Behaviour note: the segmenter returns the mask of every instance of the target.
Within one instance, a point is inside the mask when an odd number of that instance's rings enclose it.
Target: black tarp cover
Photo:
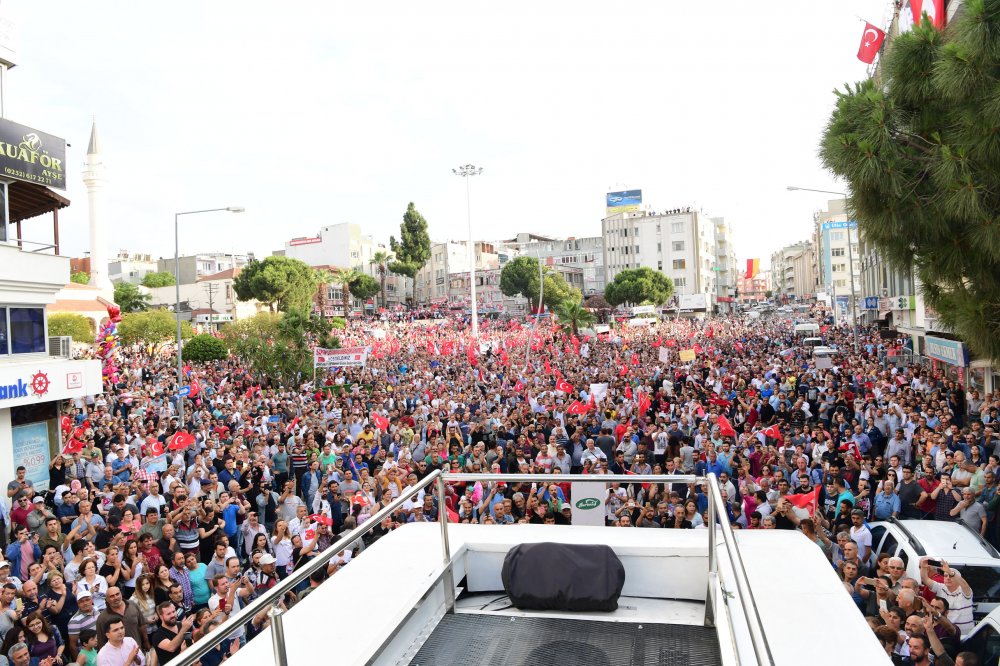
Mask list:
[[[502,569],[502,580],[505,591],[515,607],[524,610],[602,611],[610,612],[617,609],[625,578],[624,567],[612,549],[605,545],[585,545],[542,542],[519,544],[511,549],[506,556]]]

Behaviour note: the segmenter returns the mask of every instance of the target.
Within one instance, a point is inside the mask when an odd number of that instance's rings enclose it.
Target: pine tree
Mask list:
[[[894,268],[912,269],[922,284],[926,302],[937,311],[942,322],[969,345],[974,354],[1000,361],[1000,93],[1000,0],[968,0],[954,22],[941,33],[927,21],[890,41],[882,63],[881,80],[866,80],[837,93],[836,107],[826,128],[820,152],[826,166],[850,184],[849,205],[864,236]]]
[[[427,221],[416,209],[414,203],[410,202],[404,215],[400,228],[400,241],[390,235],[390,247],[397,259],[387,267],[395,274],[403,275],[414,279],[417,273],[427,262],[430,258],[430,240]]]

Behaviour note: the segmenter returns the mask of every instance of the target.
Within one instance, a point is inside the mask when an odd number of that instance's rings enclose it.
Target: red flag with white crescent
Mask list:
[[[868,64],[872,63],[878,53],[885,38],[885,32],[871,24],[866,22],[866,24],[857,56],[859,60]],[[919,0],[910,0],[919,4]]]

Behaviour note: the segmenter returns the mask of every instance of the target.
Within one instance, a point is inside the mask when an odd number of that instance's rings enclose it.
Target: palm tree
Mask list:
[[[350,301],[351,295],[350,288],[350,284],[363,274],[355,268],[343,268],[333,271],[331,277],[332,283],[341,287],[344,316],[345,320],[350,317]]]
[[[389,271],[388,266],[390,262],[394,261],[394,254],[382,250],[375,252],[369,262],[370,264],[375,266],[380,281],[381,301],[381,306],[386,309],[386,281]]]
[[[557,319],[565,332],[577,335],[580,327],[587,327],[593,325],[596,320],[595,315],[577,302],[569,300],[559,303],[554,309]]]

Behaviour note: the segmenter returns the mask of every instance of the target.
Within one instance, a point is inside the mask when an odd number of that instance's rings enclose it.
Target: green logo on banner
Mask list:
[[[582,510],[588,510],[597,508],[601,505],[601,501],[596,498],[582,498],[575,503],[576,507]]]

